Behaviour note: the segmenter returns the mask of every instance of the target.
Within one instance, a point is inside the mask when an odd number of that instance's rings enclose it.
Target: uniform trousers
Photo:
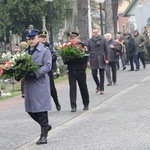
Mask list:
[[[57,93],[57,92],[54,81],[53,72],[51,71],[48,73],[50,78],[50,83],[51,95],[53,99],[56,106],[60,105],[59,104]]]
[[[31,117],[32,119],[36,121],[36,122],[40,124],[41,127],[47,127],[48,125],[48,112],[46,111],[42,112],[35,112],[37,113],[28,112],[28,113]]]
[[[68,74],[70,89],[70,100],[71,108],[75,108],[77,107],[76,103],[77,95],[77,81],[78,83],[79,87],[83,103],[84,106],[88,106],[89,102],[89,95],[87,86],[86,81],[86,75],[85,71],[69,71]]]

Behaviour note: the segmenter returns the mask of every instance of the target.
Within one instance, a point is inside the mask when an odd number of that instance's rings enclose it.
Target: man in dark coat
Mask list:
[[[28,73],[28,74],[25,79],[25,108],[28,113],[41,127],[41,134],[40,138],[37,142],[36,144],[38,145],[47,143],[47,136],[48,132],[52,129],[51,125],[49,125],[48,120],[48,111],[51,110],[50,95],[50,88],[48,72],[51,70],[52,62],[52,60],[50,52],[48,48],[44,47],[43,46],[43,45],[39,43],[38,30],[34,29],[27,29],[25,32],[29,45],[29,47],[24,51],[27,53],[31,55],[33,59],[33,60],[36,64],[41,66],[39,70],[37,71],[32,72]]]
[[[52,68],[48,74],[49,74],[50,79],[50,83],[51,95],[53,99],[56,106],[56,108],[59,112],[61,110],[61,106],[59,102],[57,92],[54,81],[53,71],[54,67],[54,63],[56,62],[57,58],[57,56],[54,50],[53,51],[53,46],[48,43],[47,40],[47,32],[45,31],[41,31],[37,34],[39,35],[39,39],[41,44],[47,46],[49,49],[51,53],[52,57]]]
[[[89,108],[89,95],[86,80],[86,75],[87,61],[88,57],[83,57],[85,58],[77,58],[73,60],[63,62],[67,65],[68,73],[69,82],[70,90],[70,99],[71,109],[72,107],[71,112],[76,112],[77,108],[76,102],[77,96],[77,87],[76,82],[78,82],[79,87],[81,94],[81,95],[83,102],[84,107],[83,110],[88,110]],[[85,46],[85,44],[79,41],[78,33],[74,32],[70,32],[72,33],[68,33],[69,39],[70,37],[70,42],[75,45],[79,45],[83,47]]]
[[[135,40],[130,32],[127,32],[126,35],[127,39],[126,48],[128,52],[128,54],[130,65],[130,70],[128,71],[134,71],[134,62],[136,66],[136,67],[135,71],[139,71],[139,66],[137,60],[137,56],[136,45]]]
[[[92,75],[94,80],[96,84],[96,93],[100,92],[100,94],[104,94],[104,75],[105,63],[108,63],[108,49],[106,40],[100,35],[99,30],[98,28],[94,28],[93,30],[93,34],[92,39],[91,37],[88,41],[88,45],[87,43],[89,54],[90,54],[89,59],[88,66],[90,66],[92,71]],[[98,79],[98,70],[99,72],[99,76],[100,74],[99,78],[101,79]]]
[[[144,48],[146,41],[145,37],[141,34],[140,34],[138,30],[137,29],[132,32],[132,33],[134,37],[136,46],[137,54],[137,60],[139,68],[140,70],[140,65],[139,58],[141,60],[144,70],[146,68],[145,59],[145,48]]]

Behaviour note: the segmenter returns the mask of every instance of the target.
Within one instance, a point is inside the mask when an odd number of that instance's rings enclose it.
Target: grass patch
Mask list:
[[[15,97],[16,96],[21,95],[21,91],[19,90],[13,90],[8,93],[11,93],[11,96],[6,96],[0,97],[0,101],[7,100],[9,98]]]
[[[65,76],[54,79],[55,83],[61,82],[62,81],[68,79],[68,76],[66,74]]]

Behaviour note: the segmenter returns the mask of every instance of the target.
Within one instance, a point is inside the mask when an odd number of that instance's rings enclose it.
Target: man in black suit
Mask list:
[[[57,91],[55,86],[53,73],[54,67],[54,63],[56,62],[57,58],[57,56],[54,50],[53,51],[53,46],[48,43],[47,40],[47,32],[45,31],[41,31],[38,33],[40,42],[41,43],[45,46],[49,48],[52,56],[52,68],[50,72],[48,73],[50,78],[51,95],[53,99],[56,106],[56,108],[59,112],[61,110],[61,106],[58,99]]]
[[[89,108],[89,95],[86,80],[86,73],[87,61],[88,57],[84,57],[82,58],[75,58],[67,61],[63,61],[65,62],[63,63],[67,65],[68,75],[70,90],[70,96],[71,112],[76,112],[77,108],[76,100],[77,98],[77,81],[78,83],[81,94],[82,99],[84,107],[83,110],[88,110]],[[79,34],[75,32],[71,32],[67,34],[70,40],[70,43],[74,44],[72,45],[77,45],[83,47],[85,46],[85,44],[79,40]]]

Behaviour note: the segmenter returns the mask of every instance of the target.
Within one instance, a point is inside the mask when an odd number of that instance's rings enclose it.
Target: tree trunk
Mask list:
[[[78,26],[79,30],[80,38],[82,41],[87,41],[88,37],[89,39],[88,34],[88,0],[77,0],[78,18]]]
[[[111,33],[114,38],[114,27],[113,16],[112,1],[113,0],[106,0],[105,3],[105,30],[106,32],[104,33]]]
[[[116,35],[117,31],[117,27],[118,13],[118,0],[112,0],[112,4],[113,8],[112,6],[113,14],[114,29],[114,35]]]

